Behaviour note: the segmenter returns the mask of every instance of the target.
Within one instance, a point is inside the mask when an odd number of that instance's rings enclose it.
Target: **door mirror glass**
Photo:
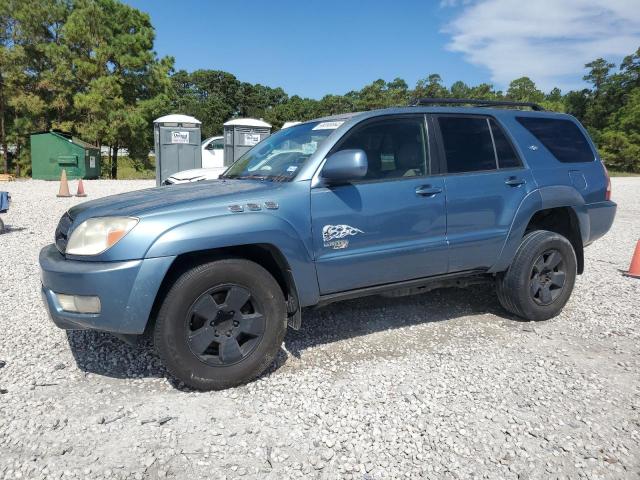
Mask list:
[[[211,142],[206,145],[205,150],[213,150],[214,148],[214,144],[215,143]]]
[[[368,168],[367,154],[361,149],[346,149],[334,153],[327,158],[321,173],[321,178],[330,184],[348,183],[350,181],[361,179],[366,176]]]

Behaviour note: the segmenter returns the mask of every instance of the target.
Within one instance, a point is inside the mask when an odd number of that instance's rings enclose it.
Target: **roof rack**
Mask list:
[[[480,107],[502,106],[507,107],[528,107],[535,111],[544,111],[545,109],[537,103],[529,102],[523,102],[500,100],[467,99],[451,98],[417,98],[411,102],[410,106],[416,106],[440,104],[453,104],[472,105]]]

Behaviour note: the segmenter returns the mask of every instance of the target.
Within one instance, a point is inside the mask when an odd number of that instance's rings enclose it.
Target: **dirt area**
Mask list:
[[[561,316],[536,324],[517,320],[502,310],[492,289],[486,286],[434,291],[416,296],[396,298],[371,297],[304,312],[302,330],[289,332],[275,366],[255,382],[227,391],[202,393],[186,390],[169,379],[148,342],[132,347],[105,333],[60,331],[49,320],[40,298],[38,250],[52,241],[54,229],[63,212],[81,199],[56,199],[57,182],[24,181],[0,184],[14,199],[8,214],[2,216],[9,231],[0,238],[0,478],[185,478],[320,478],[324,479],[471,478],[539,479],[558,478],[639,478],[640,469],[640,280],[623,277],[640,232],[640,178],[613,178],[613,196],[620,208],[611,233],[585,250],[586,268]],[[89,199],[154,185],[148,181],[86,181]]]

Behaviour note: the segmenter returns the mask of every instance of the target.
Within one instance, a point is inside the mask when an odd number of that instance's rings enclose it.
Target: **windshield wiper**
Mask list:
[[[271,177],[267,175],[263,175],[251,174],[253,175],[238,176],[235,178],[244,179],[264,180],[269,180],[273,177]]]

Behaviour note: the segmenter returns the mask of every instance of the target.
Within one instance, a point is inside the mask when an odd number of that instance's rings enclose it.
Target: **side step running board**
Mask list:
[[[389,296],[402,296],[410,294],[424,292],[439,288],[452,287],[466,287],[470,285],[478,284],[487,282],[486,270],[473,270],[471,271],[459,272],[387,284],[380,285],[347,291],[321,295],[317,306],[322,306],[339,301],[386,293]]]

